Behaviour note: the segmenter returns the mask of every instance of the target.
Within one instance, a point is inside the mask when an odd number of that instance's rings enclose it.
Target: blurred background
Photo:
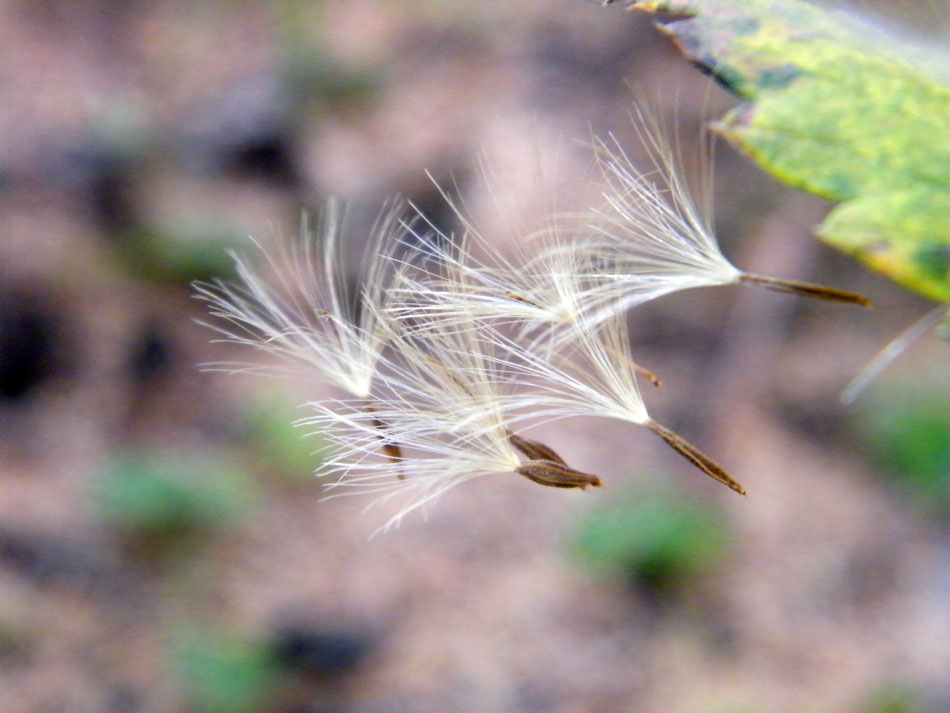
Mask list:
[[[549,427],[543,435],[576,467],[603,477],[605,489],[586,493],[543,488],[508,473],[467,483],[394,532],[368,540],[385,517],[354,498],[321,502],[319,437],[304,438],[290,424],[324,386],[200,371],[200,363],[252,356],[213,341],[189,284],[232,271],[226,250],[286,238],[331,194],[347,201],[352,255],[386,196],[406,195],[449,231],[455,226],[425,172],[461,188],[476,223],[504,250],[520,229],[540,225],[552,202],[535,191],[538,165],[551,166],[559,210],[581,208],[591,135],[613,132],[635,158],[642,154],[627,117],[634,91],[644,92],[687,145],[733,101],[685,62],[645,16],[580,0],[451,2],[445,1],[2,0],[0,11],[0,707],[4,713],[376,713],[617,711],[723,713],[934,713],[948,710],[948,400],[947,345],[928,338],[915,345],[848,410],[837,395],[867,360],[930,306],[809,237],[830,205],[776,183],[722,143],[716,153],[716,218],[725,254],[741,268],[863,292],[877,304],[870,311],[741,288],[698,290],[671,296],[631,313],[635,356],[665,381],[645,394],[651,413],[724,463],[750,492],[744,499],[706,478],[641,428],[581,420]],[[490,193],[473,167],[481,154],[497,176]]]

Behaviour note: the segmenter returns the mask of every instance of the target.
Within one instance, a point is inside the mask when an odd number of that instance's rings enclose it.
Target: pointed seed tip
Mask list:
[[[858,305],[867,308],[872,307],[872,300],[862,295],[841,289],[792,280],[788,280],[750,273],[741,273],[739,278],[740,282],[756,285],[771,290],[799,296]]]
[[[737,481],[721,466],[695,446],[671,430],[654,421],[650,420],[642,424],[657,435],[672,448],[708,476],[725,485],[737,493],[745,495],[745,488]]]

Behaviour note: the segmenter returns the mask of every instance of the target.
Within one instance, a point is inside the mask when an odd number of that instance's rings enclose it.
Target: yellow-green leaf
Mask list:
[[[683,52],[747,102],[728,113],[715,127],[772,174],[789,184],[841,203],[815,231],[824,241],[849,253],[907,287],[937,301],[950,302],[950,86],[939,62],[929,62],[922,53],[877,29],[800,0],[643,0],[632,3],[634,8],[677,15],[659,25],[676,40]]]
[[[826,218],[816,231],[819,237],[838,248],[853,255],[875,269],[887,274],[898,283],[905,285],[936,301],[948,301],[950,261],[948,238],[950,234],[950,202],[945,194],[919,186],[884,194],[870,194],[840,204]]]

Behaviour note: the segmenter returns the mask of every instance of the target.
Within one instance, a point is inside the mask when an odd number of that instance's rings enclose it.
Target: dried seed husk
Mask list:
[[[747,494],[745,488],[728,474],[725,469],[693,445],[671,430],[653,421],[643,424],[661,438],[671,447],[709,476],[722,483],[741,495]]]
[[[508,436],[509,442],[523,455],[530,460],[543,460],[552,461],[567,467],[566,462],[550,447],[540,442],[525,438],[513,432],[508,431]]]
[[[576,488],[585,489],[589,486],[601,487],[601,482],[598,477],[575,470],[563,464],[548,460],[531,460],[520,465],[515,472],[541,485],[562,488]]]
[[[776,278],[747,273],[740,274],[740,282],[757,285],[775,291],[806,297],[853,304],[868,307],[872,305],[871,300],[859,294],[834,288],[814,284]]]

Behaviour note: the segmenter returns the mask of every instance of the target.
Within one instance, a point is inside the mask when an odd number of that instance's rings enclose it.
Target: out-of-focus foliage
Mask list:
[[[608,501],[590,511],[577,525],[569,540],[571,554],[595,575],[624,578],[635,586],[651,591],[666,591],[679,589],[691,579],[716,566],[728,552],[731,537],[727,519],[713,504],[687,500],[680,496],[653,494],[630,491]]]
[[[259,456],[271,466],[290,476],[309,476],[319,468],[323,459],[322,455],[326,444],[321,434],[307,434],[304,429],[293,426],[294,421],[305,415],[304,411],[279,398],[267,395],[261,395],[249,403],[245,410],[245,417],[248,422],[249,443]]]
[[[950,395],[939,389],[928,391],[917,389],[888,388],[874,392],[857,419],[859,434],[863,441],[862,451],[869,454],[876,468],[895,486],[921,505],[927,511],[946,517],[950,491]]]
[[[330,31],[331,26],[320,19],[324,9],[319,3],[303,2],[299,0],[285,0],[273,4],[277,29],[281,40],[279,44],[281,74],[297,100],[312,101],[323,107],[342,108],[365,102],[375,97],[380,89],[381,80],[387,69],[383,66],[359,66],[341,63],[333,58],[327,50],[326,32],[315,32],[314,27],[320,27]]]
[[[195,628],[183,633],[173,653],[173,663],[185,690],[191,709],[199,713],[250,713],[267,709],[265,704],[278,683],[280,672],[266,642],[243,638],[207,628]]]
[[[878,691],[871,694],[858,713],[938,713],[938,708],[928,705],[922,701],[919,695],[906,686],[891,684],[882,685]]]
[[[120,456],[104,470],[93,495],[96,508],[104,521],[131,536],[153,539],[172,539],[196,532],[204,532],[241,519],[248,514],[254,495],[251,479],[230,460],[208,453],[174,453],[154,451],[131,451]]]
[[[938,709],[922,702],[921,696],[906,686],[891,684],[885,684],[868,696],[866,700],[853,713],[938,713]],[[759,707],[726,703],[704,709],[704,713],[763,713],[766,709]],[[817,708],[800,709],[800,713],[820,713]]]
[[[228,253],[228,249],[246,246],[247,241],[235,231],[221,225],[220,218],[209,215],[205,217],[178,217],[175,230],[157,226],[129,231],[120,236],[123,242],[120,254],[132,271],[149,279],[164,280],[187,284],[195,280],[209,280],[215,277],[230,275],[233,271],[233,261]]]
[[[747,102],[729,112],[715,127],[772,174],[789,184],[841,203],[816,230],[820,238],[930,299],[950,303],[950,87],[939,58],[932,63],[921,61],[921,53],[910,44],[871,25],[801,0],[643,0],[632,3],[636,9],[690,16],[661,24],[688,56]]]
[[[762,713],[762,709],[751,706],[739,705],[731,703],[726,703],[722,704],[717,704],[707,709],[703,709],[703,713]]]

